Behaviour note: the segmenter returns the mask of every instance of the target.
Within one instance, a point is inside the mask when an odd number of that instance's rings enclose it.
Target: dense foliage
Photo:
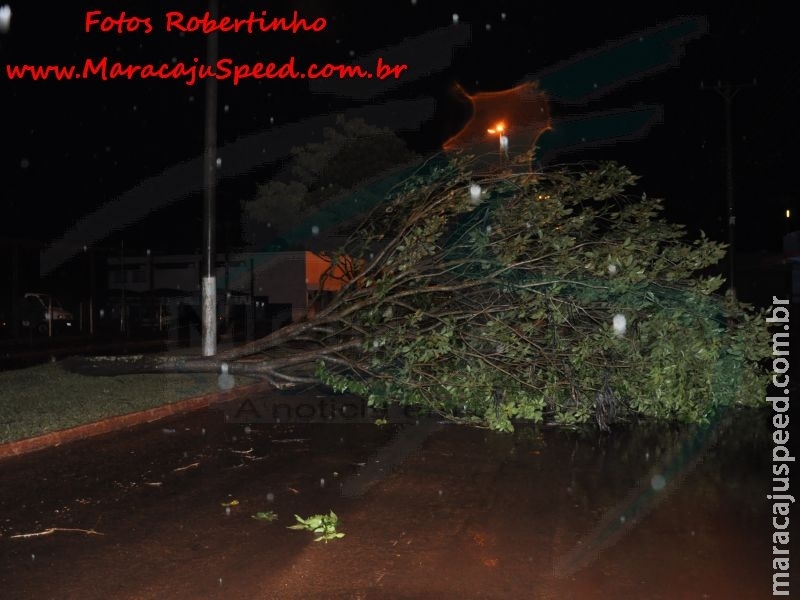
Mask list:
[[[523,165],[493,173],[472,173],[468,156],[426,165],[371,217],[333,260],[337,270],[345,269],[347,282],[331,303],[297,333],[332,351],[321,352],[316,375],[335,389],[364,395],[377,408],[394,402],[417,405],[461,422],[510,431],[516,419],[576,424],[595,419],[603,429],[616,419],[640,416],[701,422],[723,405],[757,405],[763,398],[768,376],[760,363],[770,351],[764,319],[754,310],[718,294],[723,278],[702,275],[725,256],[725,245],[704,238],[688,240],[683,227],[664,220],[662,201],[630,194],[638,179],[624,167],[612,163],[581,169],[558,168],[533,174]]]

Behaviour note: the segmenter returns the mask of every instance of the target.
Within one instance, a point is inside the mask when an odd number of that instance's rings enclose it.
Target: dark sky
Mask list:
[[[800,96],[800,67],[788,17],[753,13],[629,15],[617,10],[589,14],[571,11],[539,13],[531,2],[469,2],[430,0],[376,3],[320,0],[309,2],[221,2],[220,14],[239,18],[267,9],[268,17],[291,16],[293,10],[310,20],[323,16],[328,23],[322,32],[220,33],[220,55],[238,63],[283,62],[294,55],[298,64],[363,62],[371,65],[383,52],[410,67],[397,84],[290,80],[219,81],[220,221],[236,222],[239,202],[248,197],[290,147],[315,140],[324,119],[346,110],[394,123],[418,153],[431,153],[465,121],[467,115],[451,94],[456,82],[472,93],[505,89],[638,35],[646,37],[679,17],[700,19],[704,32],[676,45],[674,63],[621,81],[613,90],[579,101],[552,103],[555,121],[645,105],[662,107],[658,121],[636,140],[612,140],[555,157],[556,161],[615,159],[630,165],[651,195],[665,197],[673,217],[721,238],[725,208],[724,98],[699,86],[729,82],[741,88],[733,101],[734,174],[738,245],[744,250],[779,249],[789,207],[800,213],[794,177]],[[86,58],[136,64],[205,60],[205,34],[164,32],[165,11],[202,16],[205,2],[141,3],[132,2],[56,3],[9,2],[13,14],[8,32],[0,33],[0,94],[3,109],[0,237],[54,242],[66,236],[69,244],[111,245],[123,237],[130,247],[188,251],[201,246],[200,157],[203,149],[204,84],[187,85],[181,80],[10,80],[6,65],[82,65]],[[101,7],[104,15],[150,17],[153,33],[83,32],[86,12]]]

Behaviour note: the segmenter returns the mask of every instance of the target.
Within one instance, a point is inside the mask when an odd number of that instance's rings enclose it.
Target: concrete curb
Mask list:
[[[273,386],[266,382],[259,382],[254,384],[235,388],[228,391],[210,393],[142,411],[117,416],[63,430],[55,431],[32,437],[0,444],[0,460],[26,454],[79,440],[129,428],[136,425],[148,423],[176,415],[206,408],[212,405],[242,398],[254,393],[273,390]]]

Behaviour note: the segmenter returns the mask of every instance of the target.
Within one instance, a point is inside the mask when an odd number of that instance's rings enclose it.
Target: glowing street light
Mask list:
[[[493,134],[491,135],[497,134],[500,136],[502,136],[505,130],[505,125],[503,122],[499,122],[494,128],[491,128],[486,131],[491,134]]]
[[[509,155],[508,150],[509,142],[508,137],[505,135],[506,129],[504,122],[500,122],[492,128],[487,129],[488,134],[498,135],[500,156],[501,166],[503,162],[503,158],[508,159]]]

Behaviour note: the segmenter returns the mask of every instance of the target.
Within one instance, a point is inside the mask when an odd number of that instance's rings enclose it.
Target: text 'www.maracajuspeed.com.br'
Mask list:
[[[65,81],[85,79],[114,80],[118,79],[137,80],[159,79],[168,80],[181,80],[188,86],[208,78],[215,78],[220,81],[231,81],[234,86],[247,79],[263,80],[286,79],[398,79],[409,67],[404,64],[387,64],[379,57],[372,69],[355,64],[310,63],[306,68],[299,68],[293,55],[285,63],[265,62],[256,62],[248,64],[239,64],[228,58],[222,58],[213,65],[204,64],[197,57],[190,63],[176,61],[171,63],[153,64],[128,64],[110,61],[107,56],[97,59],[86,58],[82,65],[6,65],[7,78],[14,80],[52,80]]]

